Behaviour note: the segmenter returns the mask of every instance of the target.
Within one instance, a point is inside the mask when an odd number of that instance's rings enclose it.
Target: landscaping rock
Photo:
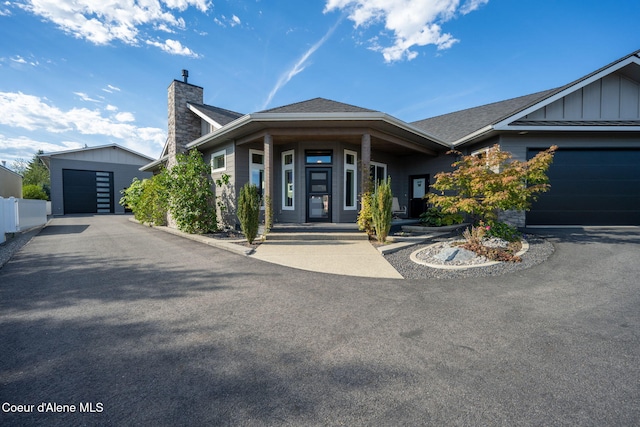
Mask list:
[[[457,252],[452,260],[456,261],[457,262],[464,263],[472,260],[476,258],[477,256],[478,255],[474,252],[463,248],[459,248],[458,247]]]
[[[452,261],[456,257],[459,252],[460,249],[458,248],[449,247],[445,247],[438,253],[433,257],[444,262]]]

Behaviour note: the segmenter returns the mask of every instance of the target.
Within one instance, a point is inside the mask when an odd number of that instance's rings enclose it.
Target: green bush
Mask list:
[[[169,210],[173,219],[175,220],[179,230],[189,233],[205,233],[217,230],[217,222],[215,204],[215,195],[212,189],[212,184],[210,175],[211,171],[210,165],[204,162],[201,154],[196,150],[192,150],[188,155],[180,154],[176,157],[178,163],[169,170],[168,188],[169,192]]]
[[[257,235],[259,224],[260,204],[260,196],[258,186],[247,183],[241,188],[238,200],[237,213],[238,219],[239,219],[242,231],[250,244],[252,244]]]
[[[47,194],[43,188],[39,185],[33,184],[28,184],[23,186],[22,193],[23,193],[22,198],[27,199],[32,199],[47,200],[48,198]]]
[[[522,237],[520,233],[517,228],[503,222],[495,221],[485,223],[480,223],[487,229],[487,236],[500,238],[509,242],[519,241]]]
[[[420,215],[420,222],[424,225],[430,227],[435,227],[448,226],[462,223],[464,219],[463,215],[457,214],[447,213],[443,212],[440,208],[436,207],[431,207],[425,212]]]
[[[167,181],[168,177],[165,171],[163,172],[148,179],[140,180],[134,178],[131,185],[126,189],[121,192],[123,196],[120,200],[120,204],[132,210],[136,219],[141,222],[153,225],[166,225],[166,215],[168,208]]]
[[[357,223],[360,231],[364,231],[370,236],[374,235],[375,231],[373,226],[372,211],[372,195],[370,192],[366,192],[362,195],[361,202],[361,209],[358,215]]]
[[[372,218],[373,226],[375,229],[377,240],[383,243],[385,242],[391,227],[392,215],[392,209],[393,195],[391,189],[391,177],[389,176],[386,181],[382,181],[378,186],[375,191],[372,198]]]

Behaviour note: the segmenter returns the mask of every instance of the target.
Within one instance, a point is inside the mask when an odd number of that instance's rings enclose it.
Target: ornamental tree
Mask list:
[[[488,222],[496,222],[499,211],[514,210],[529,210],[533,201],[537,200],[540,193],[548,191],[550,187],[546,173],[553,160],[553,156],[558,147],[553,146],[527,161],[512,160],[512,154],[503,150],[496,144],[487,151],[486,156],[465,156],[451,165],[456,169],[451,172],[442,172],[435,175],[436,181],[432,188],[441,193],[431,193],[427,196],[430,203],[449,213],[466,213]],[[458,151],[453,151],[454,154],[461,155]]]

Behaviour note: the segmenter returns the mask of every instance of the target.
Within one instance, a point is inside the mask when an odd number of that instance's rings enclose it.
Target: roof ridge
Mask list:
[[[288,109],[295,106],[310,103],[314,101],[328,102],[334,104],[338,104],[346,106],[354,109],[358,109],[363,111],[376,112],[378,111],[366,108],[351,104],[322,97],[315,97],[309,99],[291,103],[263,110],[257,112],[262,113],[271,112],[275,110]]]

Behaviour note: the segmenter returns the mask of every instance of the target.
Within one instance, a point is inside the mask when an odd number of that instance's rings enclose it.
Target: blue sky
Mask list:
[[[20,0],[0,2],[0,158],[10,166],[15,159],[30,159],[39,148],[47,152],[116,143],[156,159],[166,139],[167,88],[173,79],[181,79],[181,69],[189,69],[189,82],[204,87],[205,103],[245,114],[316,97],[322,97],[381,111],[408,122],[564,85],[640,48],[640,3],[636,0],[601,1],[577,0],[187,0]]]

